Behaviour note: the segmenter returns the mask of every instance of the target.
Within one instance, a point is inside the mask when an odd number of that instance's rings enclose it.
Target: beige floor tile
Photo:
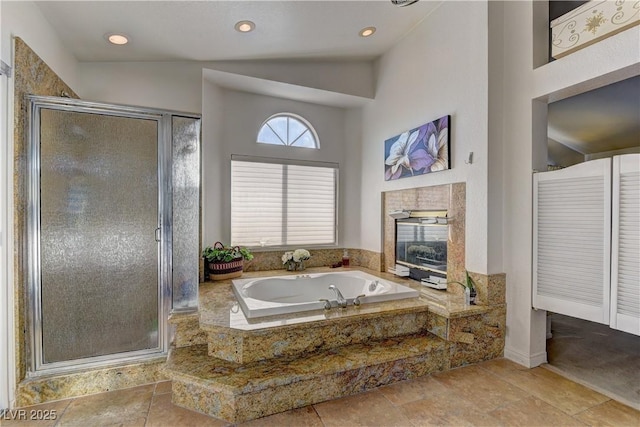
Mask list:
[[[126,422],[116,422],[116,423],[105,426],[106,427],[145,427],[147,420],[146,418],[137,418],[137,419],[125,421]],[[177,427],[179,426],[174,426]]]
[[[609,400],[609,398],[588,388],[567,379],[546,369],[538,367],[525,371],[512,371],[506,374],[503,378],[508,382],[526,391],[532,395],[552,405],[570,415],[580,412]]]
[[[494,374],[501,377],[507,376],[515,371],[527,371],[531,369],[504,358],[499,358],[483,362],[476,365],[477,366]]]
[[[218,427],[230,425],[230,423],[193,411],[174,405],[171,401],[171,393],[165,393],[154,396],[148,416],[147,427],[190,427],[203,426]]]
[[[325,402],[314,405],[314,407],[326,427],[373,426],[379,427],[396,426],[409,426],[412,424],[402,414],[400,410],[392,404],[377,390],[367,392],[335,400]]]
[[[72,401],[67,408],[56,427],[73,426],[89,427],[117,425],[131,423],[135,424],[140,418],[146,418],[151,402],[155,385],[152,384],[128,389],[109,392],[78,398]]]
[[[238,425],[238,427],[319,427],[323,427],[323,423],[313,407],[314,406],[305,406],[307,407],[300,408],[254,420]]]
[[[381,387],[378,390],[392,403],[397,406],[410,402],[424,399],[438,395],[447,391],[445,387],[431,376],[425,376],[412,380],[404,381]]]
[[[154,394],[158,394],[169,393],[171,392],[172,381],[164,381],[157,383],[154,392]]]
[[[509,404],[488,413],[502,422],[505,426],[560,426],[565,427],[580,426],[584,426],[584,424],[547,403],[535,397],[529,397]]]
[[[0,419],[0,426],[5,427],[19,426],[22,427],[47,427],[54,426],[61,417],[72,400],[70,399],[54,402],[25,407],[13,410],[6,413]]]
[[[476,366],[469,366],[433,375],[434,379],[459,396],[463,396],[467,400],[474,404],[481,412],[488,412],[506,404],[507,403],[519,400],[529,396],[529,394],[515,386],[510,384],[491,373]]]
[[[615,401],[611,400],[604,403],[586,410],[574,416],[576,418],[589,426],[600,427],[636,427],[640,426],[640,412],[630,407]]]
[[[485,413],[479,408],[464,398],[457,395],[450,391],[421,400],[407,403],[400,407],[404,416],[409,419],[413,426],[502,426],[501,422],[493,417]]]
[[[565,316],[554,313],[548,316],[551,322],[552,338],[547,341],[547,357],[549,365],[543,366],[570,378],[578,379],[581,384],[591,387],[611,397],[616,396],[629,405],[634,405],[640,410],[640,337],[613,329],[606,325]]]

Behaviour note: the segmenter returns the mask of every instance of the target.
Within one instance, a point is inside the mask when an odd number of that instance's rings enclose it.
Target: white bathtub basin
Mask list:
[[[336,285],[350,306],[358,295],[366,295],[359,300],[364,304],[369,303],[419,297],[419,292],[410,288],[360,271],[353,271],[281,276],[233,280],[233,290],[246,317],[251,318],[316,310],[325,308],[322,299],[330,300],[336,307],[336,296],[329,288],[331,284]],[[371,286],[376,281],[377,285]]]

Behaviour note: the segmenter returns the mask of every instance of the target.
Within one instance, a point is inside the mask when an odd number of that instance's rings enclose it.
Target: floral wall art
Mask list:
[[[449,130],[450,116],[448,115],[400,134],[385,141],[385,181],[420,175],[443,170],[450,169],[449,150],[450,146]]]

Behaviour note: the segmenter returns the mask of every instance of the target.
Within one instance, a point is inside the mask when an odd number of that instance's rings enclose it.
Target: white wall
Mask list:
[[[201,149],[202,191],[202,210],[201,214],[202,228],[202,246],[212,245],[215,241],[223,239],[223,216],[220,212],[222,208],[221,198],[223,193],[222,181],[219,176],[224,165],[222,154],[223,102],[223,89],[203,78],[202,83],[202,145]]]
[[[547,101],[553,101],[590,90],[640,73],[640,27],[630,29],[551,63],[534,69],[534,45],[545,45],[544,40],[534,39],[534,11],[531,2],[504,2],[504,54],[505,62],[503,95],[504,105],[504,173],[506,177],[504,188],[505,209],[504,214],[504,264],[507,277],[507,328],[505,356],[528,366],[535,366],[546,361],[545,344],[545,311],[532,311],[532,169],[545,169],[547,138],[547,124],[546,115]]]
[[[340,176],[342,184],[341,189],[341,204],[340,209],[342,216],[340,224],[342,246],[349,248],[362,248],[362,241],[360,233],[362,194],[362,185],[361,178],[363,167],[361,154],[362,140],[362,108],[354,108],[346,110],[345,125],[345,145],[344,158],[341,167]],[[370,216],[370,220],[375,220],[376,216]]]
[[[13,163],[14,151],[13,132],[14,96],[13,87],[14,81],[13,77],[1,76],[0,82],[0,249],[0,409],[11,407],[15,396],[15,338],[14,333],[13,250]],[[72,54],[65,48],[33,2],[25,1],[1,1],[0,6],[0,59],[13,68],[13,37],[20,37],[72,88],[76,89],[76,61]]]
[[[232,154],[331,162],[340,163],[339,208],[339,225],[343,224],[344,212],[340,208],[345,202],[345,188],[353,187],[350,182],[359,180],[359,170],[345,168],[346,140],[346,109],[325,106],[254,94],[223,89],[212,89],[212,84],[207,82],[206,96],[212,95],[212,99],[205,99],[203,113],[205,128],[203,136],[203,181],[205,208],[203,216],[203,244],[207,245],[219,240],[227,243],[230,238],[230,159]],[[260,144],[255,143],[259,128],[269,116],[282,112],[288,112],[300,115],[309,121],[317,132],[320,144],[320,150]],[[206,123],[212,117],[217,124]],[[343,234],[339,228],[339,237]]]
[[[259,61],[217,61],[207,63],[207,68],[274,81],[300,86],[368,98],[374,98],[374,81],[373,70],[369,61],[298,61],[285,61],[281,60],[273,61],[263,60]]]
[[[358,61],[332,62],[305,61],[289,62],[277,61],[203,62],[79,62],[78,67],[78,89],[83,99],[197,113],[202,112],[202,70],[206,69],[230,72],[272,81],[285,82],[292,88],[298,87],[320,89],[329,93],[340,93],[364,97],[373,97],[373,70],[370,62]]]
[[[77,76],[77,60],[61,42],[34,2],[28,1],[2,1],[1,26],[1,56],[4,61],[13,67],[13,48],[12,41],[13,37],[19,37],[47,63],[59,77],[73,89],[76,90]]]
[[[487,273],[491,274],[504,272],[503,254],[504,246],[503,226],[504,216],[504,184],[505,178],[503,165],[505,140],[504,135],[504,92],[503,84],[505,68],[504,43],[504,8],[502,2],[490,1],[488,5],[488,58],[489,72],[487,84],[488,88],[488,124],[489,128],[488,139],[488,224]]]
[[[202,66],[195,62],[101,62],[93,63],[81,62],[78,66],[78,85],[82,98],[87,100],[165,109],[199,114],[202,110]]]
[[[363,108],[362,184],[361,230],[362,248],[380,251],[382,237],[380,213],[382,191],[437,185],[458,182],[467,182],[466,266],[469,270],[481,273],[487,273],[488,221],[487,215],[488,121],[488,105],[487,2],[444,2],[418,27],[379,60],[375,101]],[[384,140],[447,114],[451,114],[451,170],[387,182],[384,181]],[[470,166],[464,162],[470,151],[474,151],[474,162]]]

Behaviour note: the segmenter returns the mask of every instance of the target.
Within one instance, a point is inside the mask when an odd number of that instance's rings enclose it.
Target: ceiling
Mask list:
[[[64,44],[79,61],[202,61],[266,59],[371,60],[385,53],[431,13],[443,1],[423,0],[408,7],[396,7],[388,0],[361,0],[349,1],[335,0],[313,1],[306,0],[254,1],[235,0],[231,1],[44,1],[36,2]],[[583,94],[549,104],[549,137],[582,154],[588,154],[640,146],[640,76]],[[247,90],[302,100],[317,99],[321,103],[342,103],[346,106],[357,105],[361,100],[322,100],[317,93],[306,93],[304,88],[288,86],[258,79],[246,80],[226,73],[208,76],[233,89]],[[113,46],[106,42],[105,35],[113,32],[121,32],[131,37],[131,42],[124,46]],[[241,20],[252,20],[256,25],[254,32],[243,34],[234,30],[235,23]],[[377,27],[376,33],[368,38],[359,37],[358,32],[369,25]]]
[[[549,104],[548,109],[548,137],[582,154],[592,154],[636,147],[640,147],[640,75],[632,78],[606,86]]]
[[[207,61],[219,60],[317,58],[322,59],[373,59],[387,51],[442,2],[422,1],[407,7],[394,6],[389,0],[323,1],[237,1],[44,1],[36,2],[65,45],[75,56],[78,61],[169,61],[184,60]],[[105,33],[120,32],[130,36],[131,42],[124,46],[109,45],[105,39]],[[252,33],[240,33],[234,30],[235,23],[242,20],[251,20],[257,25]],[[378,29],[373,36],[366,38],[358,36],[359,30],[373,25]]]

